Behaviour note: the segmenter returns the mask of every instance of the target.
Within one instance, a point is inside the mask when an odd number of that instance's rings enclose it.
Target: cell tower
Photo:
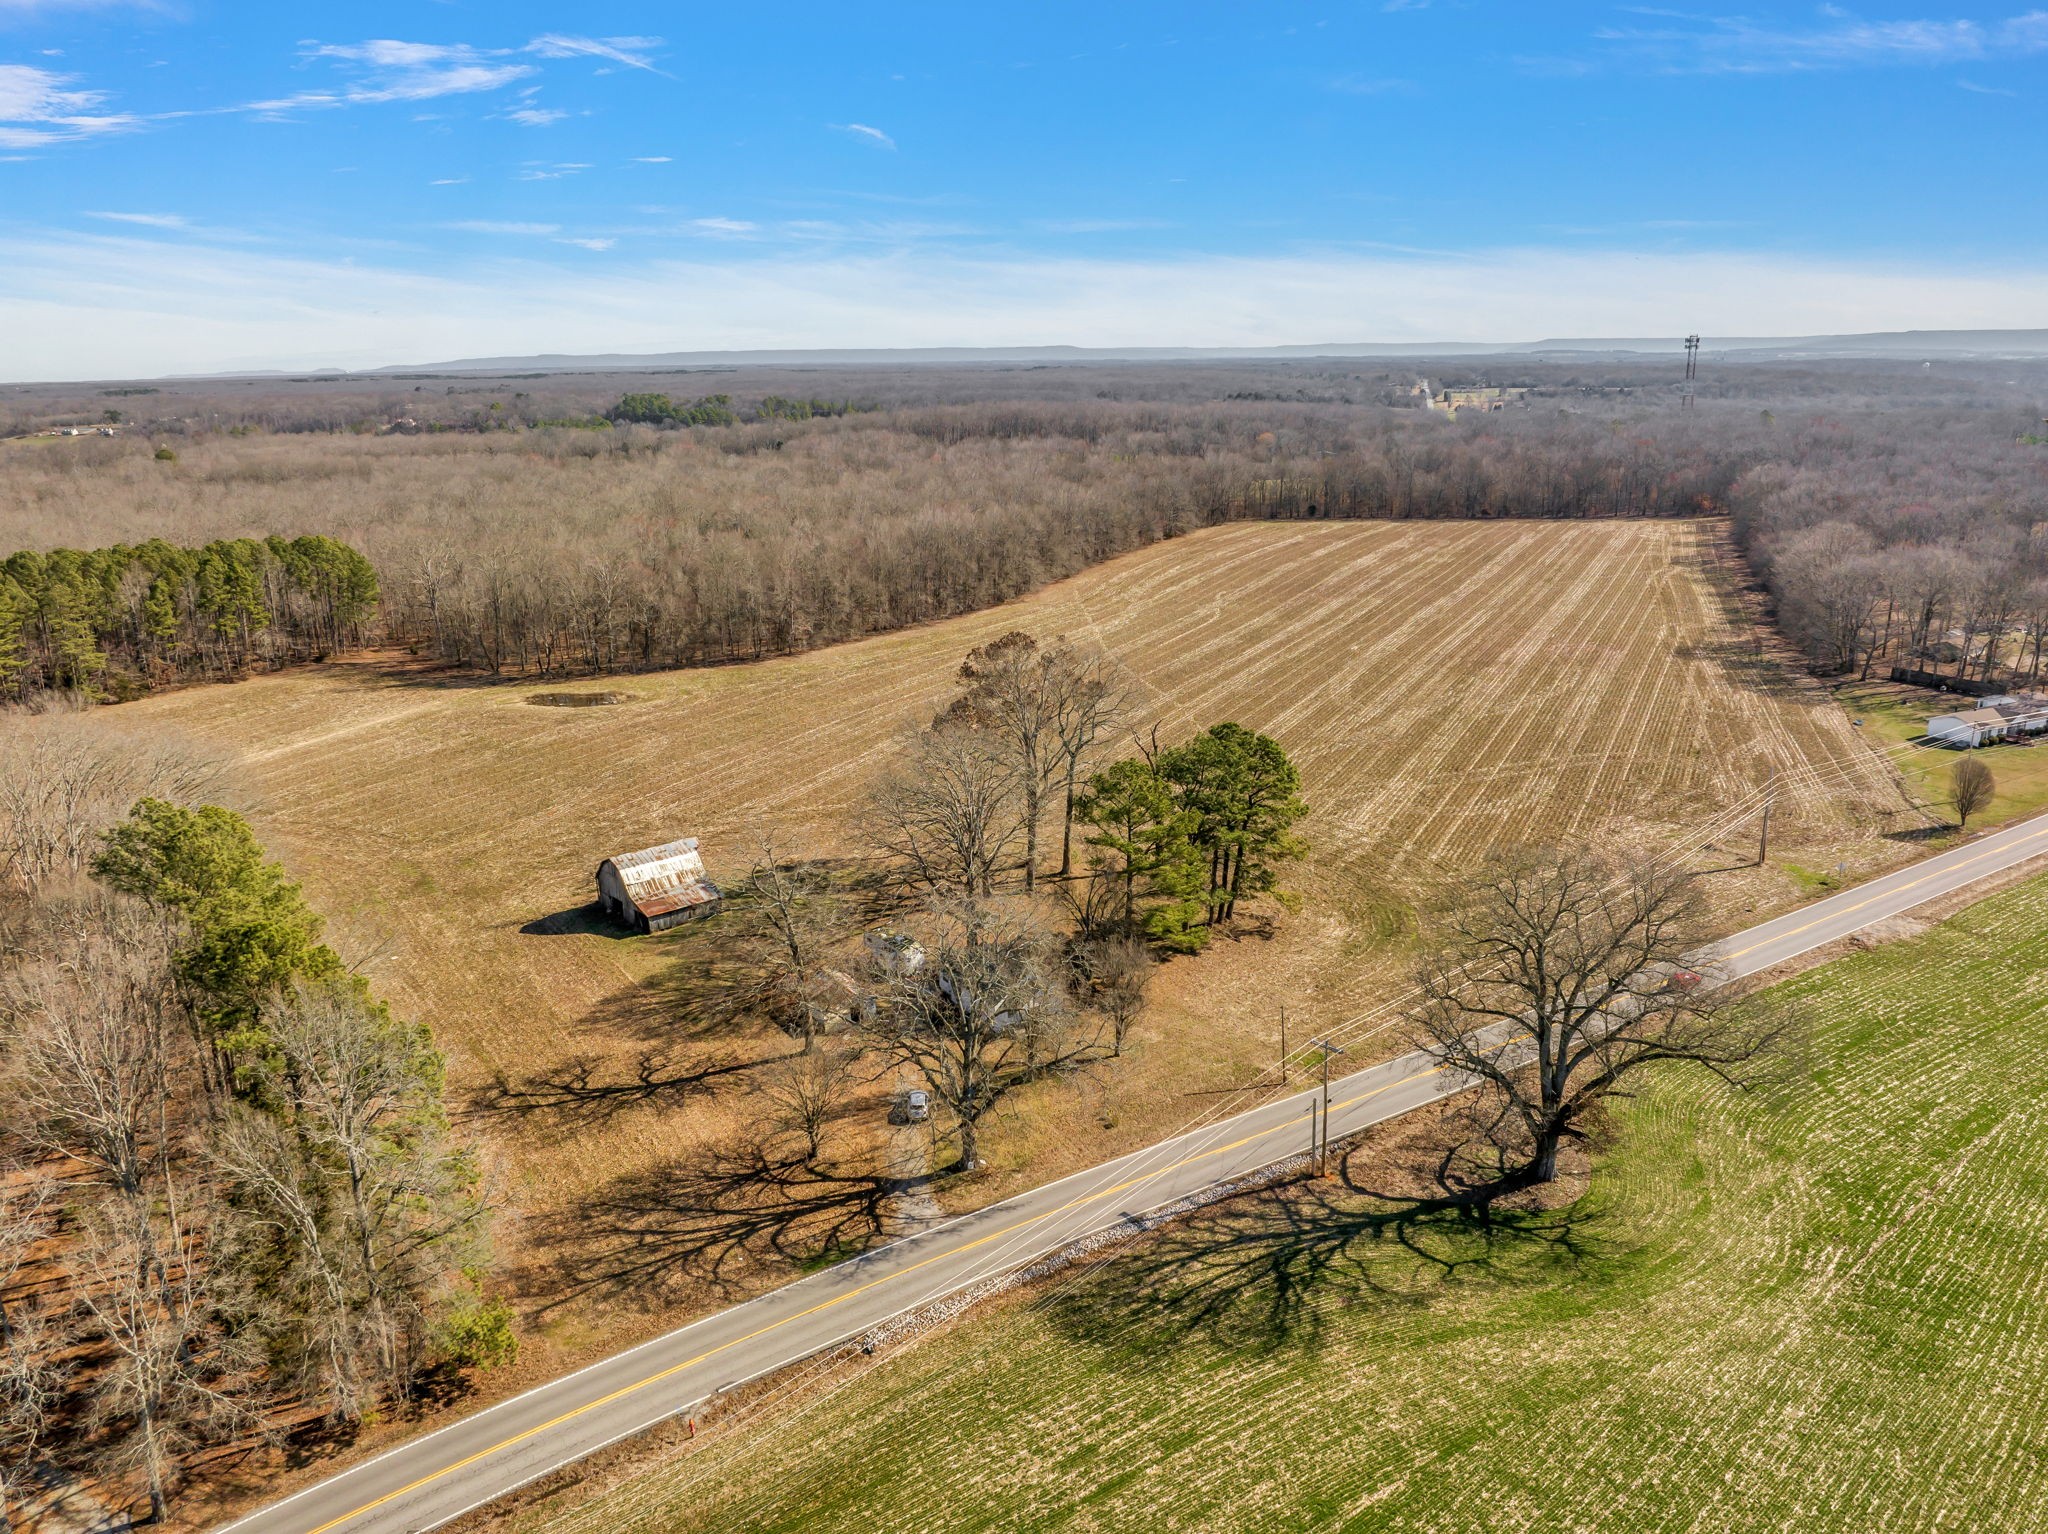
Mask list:
[[[1684,377],[1685,387],[1682,398],[1682,408],[1690,409],[1694,407],[1694,385],[1697,374],[1697,358],[1701,340],[1700,336],[1696,333],[1687,336],[1684,341],[1686,360]]]

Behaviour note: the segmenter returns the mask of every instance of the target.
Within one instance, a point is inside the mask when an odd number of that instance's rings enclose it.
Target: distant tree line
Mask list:
[[[501,673],[545,675],[698,665],[788,653],[990,607],[1119,554],[1201,527],[1247,518],[1681,516],[1718,511],[1746,460],[1721,458],[1678,434],[1621,438],[1598,428],[1359,431],[1313,415],[1296,420],[1285,442],[1232,418],[1161,407],[1014,405],[940,408],[810,426],[786,444],[796,462],[746,474],[747,500],[733,492],[734,473],[703,459],[704,449],[589,440],[577,452],[618,459],[653,452],[664,465],[685,451],[696,498],[667,485],[632,513],[633,534],[589,521],[575,543],[496,528],[436,547],[413,538],[381,561],[391,633],[450,663]],[[744,459],[779,445],[742,426],[716,456]]]
[[[1780,625],[1821,674],[1867,677],[1899,666],[1958,682],[2030,686],[2042,681],[2048,642],[2048,454],[1997,421],[1945,420],[1939,430],[1916,431],[1882,423],[1815,422],[1785,429],[1782,449],[1744,471],[1729,498],[1737,537],[1774,601]]]
[[[103,835],[92,830],[121,783],[199,785],[193,766],[138,753],[115,733],[68,730],[62,713],[29,724],[39,765],[95,787],[70,799],[72,824],[53,839],[48,821],[68,813],[40,799],[0,805],[0,839],[12,867],[44,869],[0,903],[0,1089],[10,1107],[0,1127],[0,1514],[20,1522],[47,1486],[83,1475],[97,1497],[120,1504],[133,1488],[160,1522],[189,1464],[220,1444],[256,1442],[313,1419],[349,1427],[411,1395],[425,1368],[502,1363],[515,1349],[508,1309],[481,1289],[490,1212],[474,1157],[451,1141],[442,1104],[443,1063],[425,1029],[395,1018],[321,938],[321,921],[233,811],[145,797]],[[54,841],[69,850],[56,861],[36,855]]]
[[[159,540],[87,551],[17,552],[0,564],[0,696],[18,700],[49,689],[122,698],[166,682],[229,677],[257,666],[323,657],[369,638],[379,590],[375,569],[357,550],[323,535],[225,540],[190,549]]]
[[[1801,403],[1828,388],[1819,373],[1756,374],[1704,389],[1698,411],[1670,409],[1640,369],[1615,369],[1629,396],[1586,394],[1601,378],[1530,366],[1531,408],[1459,418],[1335,401],[1392,386],[1383,372],[1307,368],[1332,403],[1193,400],[1201,370],[1090,374],[1105,397],[1148,383],[1157,398],[1027,396],[1075,384],[1063,374],[1003,374],[1015,397],[960,402],[952,375],[897,376],[894,408],[826,415],[838,405],[794,394],[614,397],[609,430],[570,430],[607,417],[561,415],[562,393],[500,400],[509,435],[207,440],[158,465],[131,439],[74,444],[12,470],[31,522],[0,522],[19,544],[43,526],[231,530],[321,516],[375,562],[387,634],[449,664],[517,676],[685,666],[788,653],[984,608],[1163,538],[1234,519],[1680,517],[1727,514],[1786,631],[1823,672],[1855,674],[1901,663],[1970,681],[2038,679],[2048,655],[2037,526],[2046,523],[2038,410],[1993,395],[1993,379],[1871,369],[1844,375],[1841,410]],[[183,638],[180,664],[209,675],[238,664],[240,623],[201,614]],[[114,670],[146,670],[139,593]],[[25,686],[76,673],[52,636]],[[250,644],[278,644],[290,625],[276,624]],[[1745,394],[1778,408],[1739,408]]]

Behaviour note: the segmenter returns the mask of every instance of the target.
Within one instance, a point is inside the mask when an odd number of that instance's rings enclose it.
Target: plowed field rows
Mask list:
[[[2048,1227],[2048,1116],[2048,880],[2034,880],[1917,938],[1838,962],[1791,983],[1820,1020],[1810,1077],[1768,1095],[1731,1095],[1696,1075],[1669,1074],[1623,1111],[1589,1191],[1572,1210],[1510,1222],[1487,1241],[1451,1222],[1371,1223],[1371,1201],[1340,1193],[1314,1211],[1299,1196],[1264,1195],[1158,1235],[1056,1294],[1015,1297],[868,1367],[803,1410],[803,1397],[574,1507],[527,1514],[518,1534],[684,1534],[696,1530],[1341,1530],[1625,1530],[1632,1534],[1896,1534],[1935,1529],[2048,1529]]]
[[[355,946],[387,951],[371,973],[396,1005],[429,1023],[453,1057],[457,1085],[543,1070],[585,1053],[610,1070],[678,1031],[655,983],[683,942],[522,929],[587,901],[599,858],[682,834],[701,836],[714,873],[733,872],[749,826],[768,817],[843,847],[853,806],[899,728],[929,716],[965,649],[1013,627],[1097,639],[1145,682],[1168,736],[1228,718],[1277,734],[1304,769],[1314,856],[1290,881],[1308,901],[1270,940],[1227,941],[1166,971],[1130,1058],[1091,1082],[1051,1084],[994,1127],[987,1194],[1097,1159],[1162,1132],[1191,1111],[1184,1091],[1235,1082],[1273,1058],[1283,1001],[1303,1029],[1346,1016],[1387,993],[1412,905],[1501,839],[1607,837],[1654,846],[1723,812],[1780,770],[1779,846],[1810,863],[1871,864],[1899,851],[1882,838],[1902,809],[1888,772],[1824,695],[1756,659],[1706,578],[1709,525],[1592,523],[1233,524],[1130,555],[999,611],[803,656],[749,666],[618,678],[620,707],[536,708],[527,697],[564,684],[464,685],[374,664],[343,665],[155,698],[122,709],[239,751],[262,833]],[[679,1114],[637,1109],[564,1135],[533,1119],[480,1122],[508,1157],[515,1203],[541,1211],[724,1130],[736,1108],[706,1088]],[[1768,871],[1721,875],[1715,887],[1734,910],[1791,899],[1791,882]],[[706,1059],[768,1048],[762,1040],[702,1043]]]

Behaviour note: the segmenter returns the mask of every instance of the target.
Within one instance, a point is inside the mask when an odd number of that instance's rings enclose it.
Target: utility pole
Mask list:
[[[1762,812],[1757,866],[1762,867],[1766,863],[1771,814],[1774,801],[1777,770],[1773,763],[1770,770]]]
[[[1329,1070],[1331,1057],[1347,1053],[1344,1049],[1327,1040],[1313,1040],[1311,1045],[1319,1050],[1321,1057],[1321,1136],[1316,1151],[1316,1177],[1326,1176],[1330,1135],[1329,1122]]]
[[[1289,1074],[1289,1054],[1287,1044],[1287,1007],[1283,1002],[1280,1007],[1280,1084],[1283,1090],[1288,1086]]]
[[[1686,355],[1686,362],[1684,375],[1685,383],[1681,404],[1684,409],[1694,408],[1694,385],[1697,374],[1697,355],[1702,340],[1696,332],[1685,338],[1684,344]]]

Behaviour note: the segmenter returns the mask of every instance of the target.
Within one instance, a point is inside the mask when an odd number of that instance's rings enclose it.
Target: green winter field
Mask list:
[[[1817,1028],[1808,1072],[1797,1086],[1743,1096],[1676,1072],[1618,1111],[1584,1197],[1568,1209],[1514,1218],[1490,1234],[1350,1191],[1257,1194],[1144,1239],[1113,1262],[1007,1298],[879,1359],[832,1392],[797,1393],[751,1422],[674,1449],[599,1495],[570,1491],[521,1515],[520,1534],[681,1534],[685,1531],[1058,1530],[1824,1531],[2048,1529],[2048,1049],[2048,880],[2033,880],[1924,933],[1819,969],[1783,988],[1811,1004]]]

